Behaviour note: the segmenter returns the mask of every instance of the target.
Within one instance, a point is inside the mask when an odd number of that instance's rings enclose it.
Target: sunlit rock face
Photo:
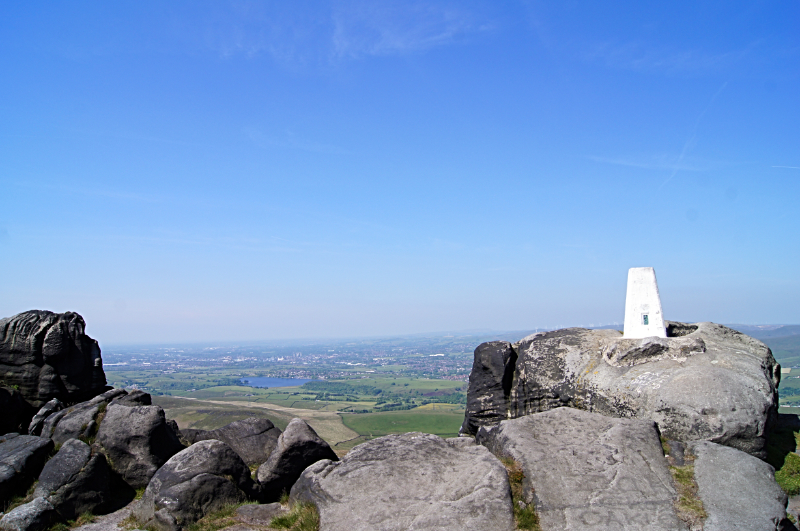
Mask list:
[[[651,419],[656,422],[662,434],[670,439],[682,441],[707,440],[739,449],[763,458],[766,431],[777,415],[780,368],[768,347],[759,341],[726,327],[712,323],[689,324],[666,322],[667,338],[627,339],[616,330],[592,330],[573,328],[535,334],[516,343],[494,342],[481,345],[476,349],[469,387],[467,408],[462,434],[475,434],[481,426],[492,426],[504,419],[515,418],[564,406],[596,412],[611,417]]]
[[[88,399],[106,390],[106,380],[102,365],[101,353],[97,341],[86,335],[84,319],[78,313],[70,312],[59,314],[47,311],[31,310],[8,318],[0,319],[0,379],[3,385],[18,389],[24,399],[37,409],[53,398],[69,403]]]

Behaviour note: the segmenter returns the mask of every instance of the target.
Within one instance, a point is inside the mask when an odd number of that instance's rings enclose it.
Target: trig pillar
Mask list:
[[[627,287],[624,326],[624,338],[635,339],[654,336],[666,339],[666,331],[655,273],[652,267],[629,268]]]

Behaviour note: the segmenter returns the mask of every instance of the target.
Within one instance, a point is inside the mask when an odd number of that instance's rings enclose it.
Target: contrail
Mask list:
[[[774,165],[771,167],[775,168],[779,168],[796,169],[800,169],[800,167],[792,166],[788,166]]]
[[[714,101],[725,88],[728,82],[726,80],[713,96],[706,107],[699,115],[692,129],[689,137],[685,143],[681,152],[674,166],[672,174],[659,186],[658,191],[665,185],[676,175],[679,170],[680,165],[685,156],[693,144],[696,137],[696,132],[701,119],[706,113]]]

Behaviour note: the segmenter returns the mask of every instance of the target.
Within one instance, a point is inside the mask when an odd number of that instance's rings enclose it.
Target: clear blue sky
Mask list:
[[[301,2],[4,2],[0,8],[0,317],[35,308],[80,312],[101,344],[373,335],[473,329],[503,330],[622,322],[627,268],[655,266],[667,319],[749,323],[799,323],[800,315],[800,1],[755,2]]]

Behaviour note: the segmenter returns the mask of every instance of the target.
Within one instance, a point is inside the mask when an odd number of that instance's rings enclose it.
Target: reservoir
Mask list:
[[[284,387],[299,386],[312,380],[308,379],[279,378],[263,377],[249,377],[242,379],[243,384],[247,386],[261,388],[271,388]]]

